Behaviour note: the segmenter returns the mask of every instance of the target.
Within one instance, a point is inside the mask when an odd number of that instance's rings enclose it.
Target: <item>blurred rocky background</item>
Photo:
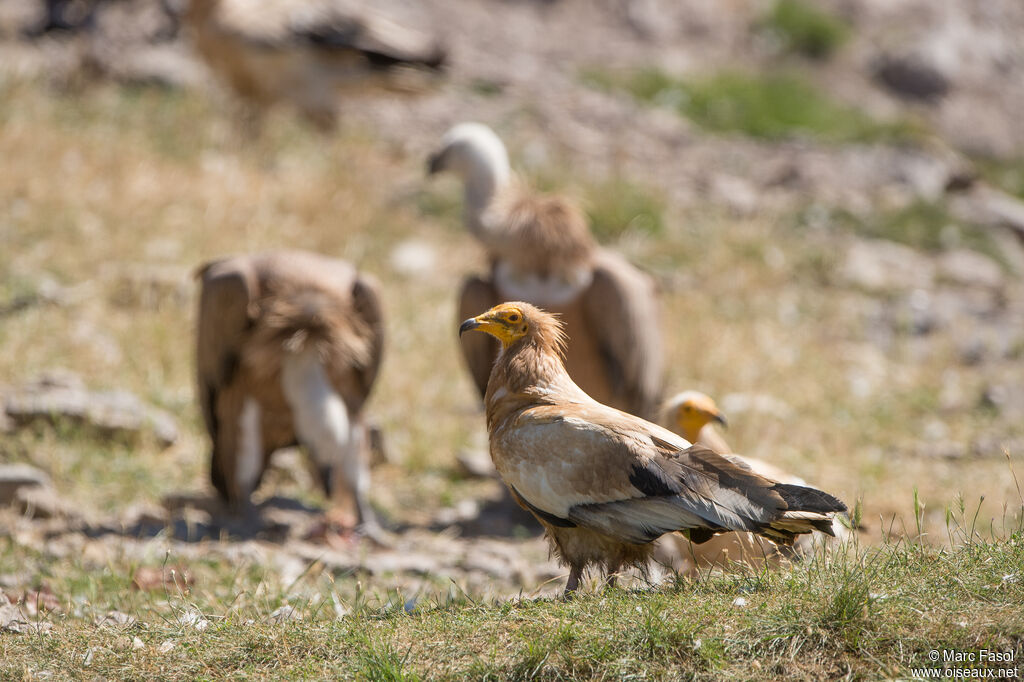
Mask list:
[[[865,542],[924,530],[941,543],[946,508],[977,504],[983,524],[1011,523],[1021,502],[1012,469],[1024,452],[1024,8],[1020,0],[764,0],[439,0],[374,2],[397,19],[439,37],[449,51],[444,75],[412,92],[338,93],[338,130],[321,134],[280,105],[258,129],[246,124],[234,96],[197,55],[183,19],[187,0],[3,0],[0,10],[0,458],[15,468],[0,473],[10,543],[0,566],[0,588],[29,590],[32,571],[56,557],[98,567],[115,560],[157,563],[165,543],[187,561],[209,551],[256,562],[279,554],[281,585],[291,585],[311,557],[308,511],[319,505],[298,457],[282,457],[264,489],[265,530],[234,545],[214,541],[235,531],[184,493],[206,494],[206,448],[192,394],[193,266],[222,253],[295,245],[349,258],[384,279],[390,327],[384,373],[369,411],[380,423],[388,449],[374,473],[373,501],[402,539],[398,550],[355,556],[345,548],[322,558],[337,575],[363,574],[381,585],[435,585],[469,576],[472,589],[508,593],[524,582],[541,588],[556,572],[528,524],[506,523],[498,484],[469,463],[483,445],[483,420],[454,348],[454,298],[459,279],[483,264],[460,224],[458,187],[424,181],[424,157],[447,127],[463,119],[487,122],[507,141],[515,166],[535,184],[582,198],[598,237],[659,277],[665,296],[671,391],[697,387],[721,399],[738,450],[776,463],[864,508]],[[510,561],[509,543],[527,544],[536,562]],[[214,569],[193,567],[200,584]]]

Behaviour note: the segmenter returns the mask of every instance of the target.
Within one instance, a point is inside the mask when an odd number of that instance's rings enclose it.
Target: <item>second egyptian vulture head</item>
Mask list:
[[[664,411],[665,421],[679,428],[679,432],[687,439],[696,442],[698,435],[703,427],[712,422],[716,422],[723,426],[727,426],[727,420],[711,397],[698,391],[689,390],[680,393],[667,401]]]

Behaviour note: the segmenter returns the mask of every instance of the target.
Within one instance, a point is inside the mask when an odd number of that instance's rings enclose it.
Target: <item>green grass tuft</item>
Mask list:
[[[761,22],[762,27],[772,32],[780,41],[787,51],[816,59],[827,59],[849,38],[849,28],[846,23],[831,14],[800,0],[779,0]]]
[[[910,122],[885,123],[876,121],[860,110],[834,101],[811,84],[793,74],[773,74],[753,75],[736,72],[725,72],[700,80],[682,81],[656,69],[646,69],[620,78],[614,74],[590,71],[582,77],[596,87],[625,89],[639,100],[673,108],[705,129],[717,132],[737,132],[758,138],[773,140],[802,136],[833,143],[890,141],[901,142],[914,140],[920,133]]]
[[[616,238],[627,232],[637,232],[647,235],[661,235],[664,230],[664,220],[665,202],[661,197],[654,193],[622,179],[612,179],[587,188],[585,192],[585,203],[592,230],[599,240],[606,241]]]
[[[985,179],[1007,192],[1024,199],[1024,157],[1005,159],[976,159],[976,166]]]
[[[945,202],[918,200],[902,208],[874,213],[867,217],[859,217],[843,210],[833,214],[838,223],[860,234],[873,238],[886,239],[929,252],[937,252],[956,247],[972,249],[991,258],[1002,265],[1007,265],[1003,250],[993,238],[990,230],[982,226],[961,220],[952,214]]]
[[[359,677],[370,682],[416,682],[421,679],[417,674],[409,670],[408,662],[410,650],[402,654],[395,651],[389,641],[373,641],[368,637],[363,636],[364,647],[358,656],[359,672]]]

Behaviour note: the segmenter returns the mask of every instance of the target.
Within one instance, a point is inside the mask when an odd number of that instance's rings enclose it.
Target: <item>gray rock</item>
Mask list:
[[[472,448],[463,448],[456,455],[456,460],[459,466],[459,471],[468,477],[473,478],[497,478],[497,473],[488,451],[482,449]]]
[[[957,284],[999,290],[1004,287],[1004,276],[1001,268],[994,260],[975,251],[967,249],[953,249],[942,254],[938,260],[938,273],[940,278]]]
[[[97,618],[95,622],[98,627],[117,628],[128,628],[135,624],[136,618],[128,614],[115,610],[113,610],[106,613],[104,616]]]
[[[174,417],[166,411],[150,406],[128,391],[90,391],[82,387],[76,378],[64,377],[56,383],[48,376],[34,383],[7,391],[5,409],[8,418],[18,427],[37,421],[54,422],[62,418],[92,428],[105,437],[133,437],[144,431],[150,431],[164,447],[174,444],[179,435]]]
[[[945,96],[950,91],[951,85],[949,78],[934,64],[930,63],[922,54],[883,54],[875,62],[872,69],[874,78],[894,94],[904,98],[925,101],[933,101]]]
[[[847,283],[874,292],[893,290],[918,289],[930,289],[934,282],[936,273],[935,266],[931,259],[909,247],[886,240],[861,240],[853,243],[847,251],[845,260],[840,270],[840,278]]]
[[[959,194],[952,199],[950,206],[952,211],[957,217],[977,223],[1008,229],[1024,240],[1024,201],[994,188],[983,186],[979,186],[968,192]]]
[[[418,239],[406,239],[393,248],[389,256],[390,267],[398,274],[410,278],[426,278],[432,276],[437,270],[438,257],[435,248],[428,242]]]
[[[35,519],[70,518],[76,516],[76,510],[71,504],[61,499],[53,488],[48,486],[34,486],[17,490],[14,501],[14,505],[22,516]]]
[[[268,616],[267,621],[272,624],[280,625],[292,621],[299,621],[303,618],[302,613],[293,606],[285,604],[277,608]]]
[[[982,405],[993,407],[998,410],[1002,416],[1015,419],[1024,419],[1024,386],[1008,383],[999,384],[992,384],[985,388],[981,400]]]
[[[0,466],[0,505],[9,505],[16,502],[20,492],[31,489],[42,489],[51,487],[51,481],[46,473],[34,467],[24,464],[6,464]]]
[[[408,573],[418,575],[426,575],[438,572],[439,564],[434,556],[412,551],[394,552],[389,551],[368,555],[363,563],[363,568],[373,575]]]

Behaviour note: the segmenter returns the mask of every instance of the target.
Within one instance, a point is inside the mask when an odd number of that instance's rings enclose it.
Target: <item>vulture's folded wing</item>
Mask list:
[[[663,375],[663,356],[657,290],[652,278],[629,263],[620,256],[609,251],[600,250],[596,256],[592,283],[582,296],[588,327],[595,338],[600,340],[602,355],[607,364],[614,393],[624,397],[624,403],[634,407],[638,415],[648,419],[655,419],[661,398]]]
[[[384,323],[379,284],[374,278],[361,274],[356,280],[352,289],[353,306],[356,316],[362,320],[364,332],[367,336],[368,346],[367,362],[356,368],[361,385],[364,400],[367,398],[377,376],[383,354],[384,336]]]
[[[255,296],[255,275],[248,261],[233,258],[211,262],[201,267],[197,274],[201,281],[201,289],[198,319],[197,348],[197,364],[199,399],[208,429],[216,442],[217,423],[216,416],[216,393],[232,381],[240,359],[239,353],[245,336],[253,318],[253,304]]]
[[[530,408],[519,415],[508,436],[500,439],[501,457],[495,459],[501,475],[530,508],[573,525],[594,529],[623,541],[638,544],[648,542],[667,532],[690,529],[694,541],[706,540],[716,531],[749,530],[789,543],[795,534],[817,529],[830,533],[830,513],[846,509],[838,500],[820,491],[776,482],[756,475],[748,468],[699,446],[693,446],[670,432],[626,414],[596,404],[590,405]]]

